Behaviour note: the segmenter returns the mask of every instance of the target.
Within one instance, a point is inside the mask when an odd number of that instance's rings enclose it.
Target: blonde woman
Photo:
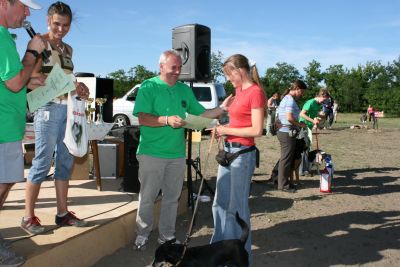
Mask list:
[[[224,136],[224,150],[230,152],[236,152],[255,146],[254,137],[262,136],[264,121],[264,116],[266,104],[266,96],[260,82],[256,66],[250,64],[248,59],[244,55],[236,54],[228,58],[223,65],[224,72],[228,80],[232,83],[236,90],[234,99],[228,110],[230,121],[228,126],[219,126],[215,129],[217,136]],[[237,211],[240,217],[250,226],[250,213],[248,200],[251,180],[255,169],[256,161],[256,151],[253,150],[249,152],[241,154],[228,166],[219,166],[217,180],[216,192],[212,208],[214,221],[214,232],[211,239],[211,243],[223,240],[240,238],[242,230],[234,217]],[[249,235],[245,247],[249,254],[249,258],[251,262],[251,235]]]

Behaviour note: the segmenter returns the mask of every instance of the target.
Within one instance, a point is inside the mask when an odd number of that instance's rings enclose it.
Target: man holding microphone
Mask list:
[[[33,0],[0,0],[0,126],[0,209],[2,209],[3,205],[12,186],[17,182],[24,181],[24,171],[23,162],[22,141],[25,130],[26,100],[26,86],[29,82],[29,88],[36,88],[37,86],[44,85],[44,81],[43,77],[31,78],[30,77],[38,57],[43,51],[45,47],[43,40],[39,35],[34,36],[27,46],[27,49],[21,61],[14,41],[8,29],[14,29],[22,27],[24,21],[30,14],[30,8],[35,9],[39,9],[42,7]],[[0,266],[19,266],[23,264],[25,260],[23,257],[16,255],[8,249],[11,244],[0,237]]]

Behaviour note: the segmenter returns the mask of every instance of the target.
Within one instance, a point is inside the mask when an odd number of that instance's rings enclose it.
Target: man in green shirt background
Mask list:
[[[308,153],[312,145],[312,131],[313,127],[319,123],[318,115],[321,109],[321,104],[328,98],[329,94],[327,88],[321,88],[317,96],[313,98],[306,101],[302,108],[302,110],[300,113],[300,117],[299,121],[306,123],[307,127],[307,135],[304,134],[305,142],[307,146],[307,150],[302,153],[302,159],[300,167],[300,175],[306,175],[311,171],[309,170]]]

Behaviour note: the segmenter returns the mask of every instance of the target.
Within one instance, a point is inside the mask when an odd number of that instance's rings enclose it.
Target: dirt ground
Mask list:
[[[332,155],[335,170],[332,188],[333,192],[329,194],[319,192],[319,176],[300,178],[303,184],[297,192],[293,194],[278,191],[270,184],[266,182],[276,161],[279,157],[279,145],[276,137],[262,137],[257,140],[258,146],[261,151],[261,163],[254,176],[249,201],[251,211],[253,266],[398,266],[400,259],[400,138],[400,129],[381,129],[377,131],[365,129],[352,130],[347,127],[335,127],[329,130],[322,130],[318,136],[320,148]],[[103,257],[95,266],[148,266],[152,261],[156,247],[157,230],[154,230],[145,252],[134,251],[132,245],[122,248],[112,255]],[[202,202],[199,206],[192,238],[189,245],[194,246],[208,243],[212,232],[211,202]],[[215,187],[216,164],[213,155],[210,155],[208,167],[203,164],[202,170],[211,188]],[[183,241],[192,215],[188,212],[177,219],[177,238]],[[201,144],[201,158],[205,158],[208,142],[204,140]],[[194,144],[194,155],[197,150]],[[207,190],[203,194],[210,194]]]

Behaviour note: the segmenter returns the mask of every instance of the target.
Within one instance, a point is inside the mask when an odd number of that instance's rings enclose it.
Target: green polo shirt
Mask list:
[[[5,81],[12,79],[14,77],[22,70],[23,66],[16,48],[16,45],[11,35],[7,29],[0,25],[0,143],[3,143],[19,141],[23,139],[25,128],[27,104],[26,99],[26,87],[16,93],[8,89],[5,84]]]
[[[317,116],[320,110],[320,106],[317,101],[314,98],[307,101],[306,102],[303,106],[302,110],[306,110],[306,115],[313,119]],[[312,129],[314,124],[312,122],[308,121],[303,118],[300,118],[299,122],[305,122],[308,128],[311,129]]]
[[[195,115],[200,115],[206,110],[196,99],[190,87],[178,81],[174,86],[170,86],[157,76],[143,82],[140,88],[136,100],[133,115],[137,117],[140,112],[151,114],[157,116],[171,116],[176,115],[184,119],[187,113]],[[169,126],[153,127],[140,125],[140,141],[137,153],[138,155],[142,154],[162,158],[180,158],[186,156],[186,145],[184,135],[184,128],[173,128]]]

